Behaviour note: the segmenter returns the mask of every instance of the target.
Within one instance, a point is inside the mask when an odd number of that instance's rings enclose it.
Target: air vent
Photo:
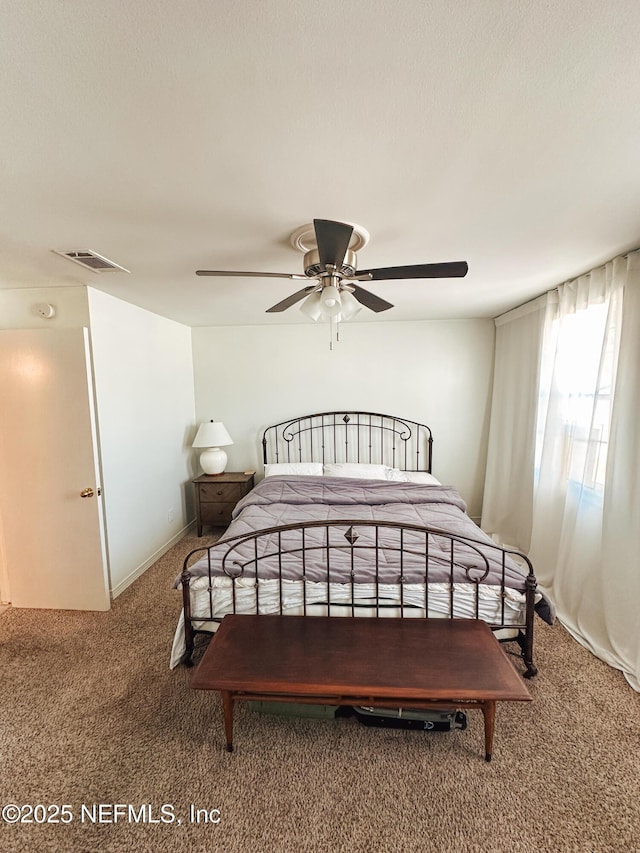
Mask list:
[[[95,272],[118,271],[129,273],[130,271],[100,255],[90,250],[66,251],[52,250],[57,254],[82,266]]]

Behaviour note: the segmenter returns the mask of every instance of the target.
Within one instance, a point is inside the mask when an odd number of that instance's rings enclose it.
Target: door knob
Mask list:
[[[80,492],[80,496],[83,498],[87,498],[92,497],[94,496],[94,492],[93,488],[89,487],[87,487]]]

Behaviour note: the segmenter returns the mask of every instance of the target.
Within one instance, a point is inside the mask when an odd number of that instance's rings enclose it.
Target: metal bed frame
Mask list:
[[[427,426],[411,420],[370,412],[343,412],[339,411],[313,414],[295,418],[266,428],[262,436],[263,459],[264,465],[272,462],[319,462],[326,463],[339,462],[378,463],[408,471],[432,471],[432,430]]]
[[[508,636],[519,644],[527,679],[538,673],[533,661],[533,631],[535,608],[536,580],[531,562],[520,552],[437,528],[402,523],[344,518],[340,520],[296,523],[268,528],[221,540],[210,546],[195,549],[186,556],[181,576],[186,647],[183,663],[190,665],[196,634],[213,632],[223,617],[214,614],[212,552],[223,552],[222,569],[231,586],[231,611],[261,613],[261,582],[268,578],[277,582],[280,615],[285,611],[285,595],[291,592],[291,583],[298,585],[303,616],[315,614],[361,616],[364,606],[356,595],[358,579],[356,566],[366,562],[375,590],[375,603],[366,605],[369,615],[407,617],[429,614],[429,587],[434,539],[439,541],[438,561],[441,569],[443,542],[447,553],[448,611],[444,618],[458,618],[456,586],[463,572],[466,588],[473,590],[474,618],[479,618],[480,586],[489,572],[489,556],[502,567],[499,616],[490,625],[495,632],[506,629],[517,634]],[[351,462],[380,463],[410,471],[432,471],[432,434],[428,426],[397,417],[365,412],[329,412],[300,417],[266,428],[262,440],[264,462]],[[506,619],[505,571],[508,557],[514,558],[522,565],[525,602],[524,619],[515,623]],[[208,613],[192,613],[191,588],[193,562],[207,555]],[[405,562],[419,560],[424,584],[424,598],[420,605],[405,602]],[[309,581],[306,565],[311,551],[322,553],[324,598],[318,600],[318,583]],[[335,599],[334,565],[338,557],[344,562],[346,556],[350,570],[349,583],[339,583],[339,599]],[[378,598],[379,587],[392,583],[398,591],[393,602]],[[283,566],[294,562],[298,568],[298,576],[294,582],[283,575]],[[311,539],[313,529],[323,530],[322,545]],[[393,577],[389,577],[389,554],[393,554]],[[475,556],[476,565],[469,566],[469,555]]]

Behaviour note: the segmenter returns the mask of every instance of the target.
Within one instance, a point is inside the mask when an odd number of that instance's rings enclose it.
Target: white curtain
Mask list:
[[[640,691],[640,437],[638,426],[640,411],[640,252],[635,252],[626,260],[620,259],[614,263],[614,277],[624,281],[622,320],[617,372],[614,390],[604,503],[603,558],[599,580],[604,614],[604,630],[602,635],[589,638],[595,652],[622,670],[633,688]]]
[[[530,553],[539,582],[554,601],[559,618],[576,639],[608,663],[622,670],[631,685],[640,691],[640,635],[638,612],[640,601],[640,442],[636,425],[640,408],[640,253],[636,252],[557,288],[546,300],[541,348],[535,358],[530,338],[511,335],[511,369],[517,363],[522,386],[536,385],[537,405],[535,451],[532,461],[530,422],[520,446],[519,466],[510,466],[526,487],[526,498],[511,503],[513,518],[501,529],[493,512],[500,489],[512,495],[518,484],[506,465],[498,478],[495,465],[488,472],[488,510],[483,515],[483,527],[504,541],[515,530],[519,538],[512,542],[525,550],[530,529]],[[509,418],[514,431],[518,427],[510,397],[496,389],[490,429],[502,421],[502,433],[508,435]],[[533,497],[528,510],[529,482],[518,473],[529,465]],[[509,348],[496,347],[497,363],[509,356]]]
[[[493,392],[481,526],[492,534],[496,540],[526,552],[530,544],[533,505],[534,467],[540,360],[542,348],[542,339],[548,299],[545,295],[496,319],[496,353],[493,383]]]

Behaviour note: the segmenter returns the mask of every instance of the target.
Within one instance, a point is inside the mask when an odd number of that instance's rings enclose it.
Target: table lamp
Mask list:
[[[227,455],[222,446],[232,445],[233,441],[223,423],[211,421],[200,424],[192,446],[196,448],[204,448],[200,455],[200,465],[205,473],[211,475],[218,475],[224,472],[227,462]]]

